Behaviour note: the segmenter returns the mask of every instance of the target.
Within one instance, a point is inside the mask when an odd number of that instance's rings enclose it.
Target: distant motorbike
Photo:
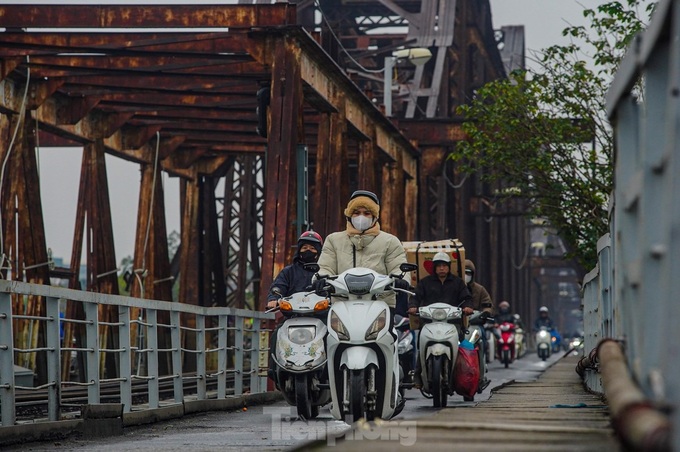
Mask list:
[[[550,356],[552,352],[552,339],[550,329],[546,327],[541,327],[536,334],[536,342],[538,357],[544,361],[546,361]]]
[[[400,366],[403,372],[402,384],[401,387],[403,396],[403,389],[411,389],[413,381],[413,373],[415,366],[415,345],[414,332],[410,330],[410,325],[409,318],[396,314],[394,320],[395,328],[398,332],[397,345]]]
[[[500,337],[498,340],[498,346],[499,360],[503,363],[505,368],[508,368],[510,363],[514,362],[515,356],[515,324],[512,322],[503,322],[499,325]]]
[[[562,338],[557,329],[553,328],[550,330],[551,336],[552,352],[554,353],[559,352],[562,346]]]
[[[515,334],[515,359],[520,359],[526,352],[526,337],[524,329],[516,323]]]
[[[329,291],[333,302],[328,315],[329,332],[327,338],[330,389],[332,401],[331,412],[333,417],[351,423],[361,418],[372,420],[376,418],[389,419],[398,414],[403,408],[403,399],[399,390],[401,374],[396,343],[390,325],[390,308],[381,298],[390,293],[403,290],[393,287],[394,279],[404,275],[382,275],[370,269],[357,267],[350,269],[336,276],[317,275],[317,279],[323,279],[326,284],[324,291]],[[399,268],[404,273],[418,269],[415,264],[404,263]]]
[[[327,328],[323,320],[327,315],[329,308],[329,298],[310,292],[300,292],[287,297],[282,297],[278,300],[279,308],[285,319],[278,331],[276,349],[273,353],[277,382],[286,402],[297,407],[298,417],[311,420],[319,415],[319,407],[330,403],[331,399],[328,383],[326,353],[324,342],[327,332]]]
[[[577,353],[583,353],[584,347],[584,338],[579,336],[574,336],[569,342],[569,350],[573,350]]]

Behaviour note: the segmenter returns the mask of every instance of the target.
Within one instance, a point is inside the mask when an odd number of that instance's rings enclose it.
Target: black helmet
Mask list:
[[[372,192],[365,190],[357,190],[352,193],[350,200],[360,196],[364,196],[369,198],[375,202],[378,206],[380,205],[379,200],[376,194]]]

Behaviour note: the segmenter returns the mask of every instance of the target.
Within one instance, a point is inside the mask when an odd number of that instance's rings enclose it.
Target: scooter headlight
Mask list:
[[[311,342],[314,338],[316,334],[316,326],[299,326],[297,327],[290,327],[288,330],[288,336],[290,341],[296,344],[301,345]]]
[[[337,333],[339,339],[344,341],[349,340],[349,334],[345,326],[335,312],[331,312],[330,323],[331,329]]]
[[[440,308],[432,310],[431,314],[433,319],[437,321],[441,321],[446,320],[448,315],[448,311],[445,309]]]
[[[377,337],[379,332],[385,327],[387,318],[386,314],[387,310],[383,310],[376,318],[372,323],[366,332],[365,336],[365,340],[369,341],[370,340],[375,340]]]

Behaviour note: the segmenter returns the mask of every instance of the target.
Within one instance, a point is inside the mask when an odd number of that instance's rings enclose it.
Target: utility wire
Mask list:
[[[349,58],[352,62],[364,71],[368,73],[383,73],[385,70],[384,66],[382,69],[370,69],[366,68],[360,63],[355,59],[352,56],[347,49],[343,46],[341,41],[335,33],[321,7],[318,0],[315,0],[315,5],[320,13],[323,20],[326,24],[330,32],[334,38],[337,42],[340,48]]]
[[[26,108],[26,103],[30,82],[31,73],[30,70],[30,56],[26,55],[27,71],[27,79],[17,122],[15,129],[0,170],[0,200],[2,200],[2,193],[6,166],[8,161],[20,127],[23,122]],[[2,211],[0,208],[0,270],[1,270],[6,260],[10,260],[5,256],[3,226]]]

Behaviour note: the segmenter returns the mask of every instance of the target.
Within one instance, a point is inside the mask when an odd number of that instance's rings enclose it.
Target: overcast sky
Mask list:
[[[70,260],[76,208],[81,154],[79,149],[56,149],[44,148],[39,150],[41,173],[41,190],[46,227],[47,245],[53,250],[54,257],[62,257],[67,264]],[[582,7],[576,0],[491,0],[494,29],[506,25],[524,25],[527,54],[554,44],[567,42],[560,32],[568,25],[583,24]],[[107,163],[117,262],[133,253],[140,177],[138,165],[107,156]],[[168,232],[179,229],[178,180],[164,175]],[[45,0],[39,2],[22,0],[11,3],[74,4],[94,3],[86,1],[76,1],[64,2]],[[132,4],[137,2],[129,0],[125,2],[97,1],[97,4],[113,3]],[[601,0],[583,0],[590,6],[605,2]],[[217,1],[193,1],[189,3],[220,3]],[[168,1],[143,3],[180,3]],[[235,1],[226,1],[222,3],[235,3]]]

